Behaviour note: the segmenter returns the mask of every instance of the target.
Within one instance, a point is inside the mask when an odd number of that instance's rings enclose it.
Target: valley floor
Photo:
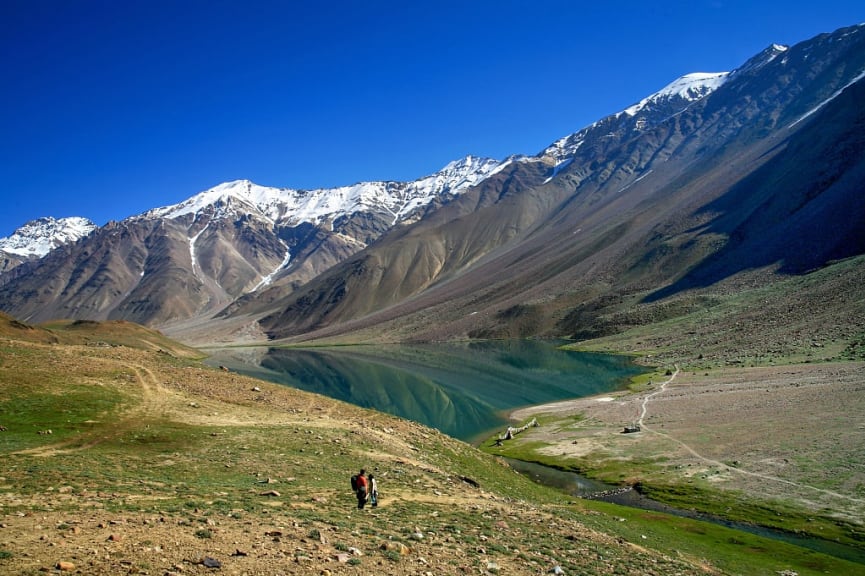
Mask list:
[[[717,368],[706,371],[673,370],[649,383],[639,392],[627,392],[526,408],[512,413],[512,419],[521,423],[536,415],[543,425],[520,434],[513,442],[527,445],[539,457],[600,474],[608,480],[631,483],[684,484],[745,494],[748,499],[767,502],[778,501],[861,525],[865,510],[865,362],[845,362],[745,368]],[[623,433],[626,426],[640,425],[639,433]],[[610,477],[614,462],[623,463],[615,477]]]

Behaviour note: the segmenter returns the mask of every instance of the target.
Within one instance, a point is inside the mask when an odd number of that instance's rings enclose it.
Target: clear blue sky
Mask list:
[[[639,100],[687,72],[729,71],[772,43],[791,44],[865,20],[863,1],[812,1],[698,0],[670,2],[511,0],[295,1],[235,0],[1,0],[0,5],[0,238],[36,216],[86,216],[100,224],[177,202],[224,181],[246,178],[263,185],[298,188],[328,187],[378,179],[411,180],[430,173],[467,154],[501,158],[514,153],[534,154],[555,140]]]

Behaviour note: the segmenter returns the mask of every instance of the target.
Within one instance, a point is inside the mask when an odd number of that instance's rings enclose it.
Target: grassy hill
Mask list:
[[[314,395],[201,366],[189,351],[130,324],[56,324],[49,327],[25,327],[4,316],[0,328],[0,573],[35,574],[61,569],[87,574],[200,574],[207,573],[248,574],[543,574],[558,566],[567,574],[764,574],[793,569],[800,574],[853,573],[862,566],[708,524],[571,498],[531,483],[492,456],[417,424]],[[362,466],[379,478],[381,506],[357,511],[348,478]]]

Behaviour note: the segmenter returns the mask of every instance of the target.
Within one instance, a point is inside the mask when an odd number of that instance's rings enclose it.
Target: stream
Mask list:
[[[582,476],[576,473],[561,470],[535,463],[505,458],[511,467],[540,484],[555,488],[575,497],[597,500],[640,509],[659,512],[681,517],[714,523],[725,527],[784,542],[853,562],[865,565],[865,550],[827,540],[799,535],[792,533],[741,522],[737,522],[690,510],[680,509],[649,499],[635,490],[602,483]]]

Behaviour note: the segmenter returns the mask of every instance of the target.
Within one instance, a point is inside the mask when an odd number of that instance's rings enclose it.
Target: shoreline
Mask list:
[[[865,500],[860,487],[865,484],[865,421],[860,417],[865,411],[865,361],[836,362],[754,367],[728,367],[706,371],[683,371],[663,383],[651,385],[637,393],[628,390],[520,408],[510,412],[507,418],[518,423],[543,415],[542,423],[507,441],[503,455],[522,453],[525,460],[567,462],[576,469],[600,471],[601,479],[613,483],[647,482],[659,485],[682,484],[725,493],[739,491],[755,501],[787,501],[816,513],[825,509],[838,518],[858,525],[865,516]],[[624,428],[640,423],[639,431],[624,434]]]

